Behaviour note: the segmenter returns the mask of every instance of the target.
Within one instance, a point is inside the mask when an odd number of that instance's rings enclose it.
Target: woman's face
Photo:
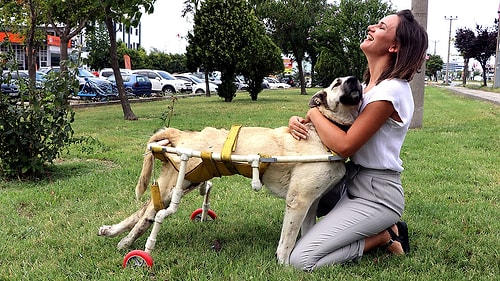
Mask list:
[[[398,26],[400,20],[397,15],[390,15],[378,21],[379,23],[368,26],[367,36],[360,46],[364,53],[367,55],[373,54],[374,55],[385,55],[393,52],[397,52],[396,35],[396,30]]]

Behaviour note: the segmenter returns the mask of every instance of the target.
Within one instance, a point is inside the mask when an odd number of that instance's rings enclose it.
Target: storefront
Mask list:
[[[60,62],[60,38],[56,36],[52,35],[47,35],[46,44],[45,46],[41,46],[37,51],[37,68],[43,67],[58,66]],[[24,70],[28,68],[27,63],[26,51],[26,47],[24,44],[24,38],[18,34],[13,33],[9,32],[0,32],[0,42],[7,40],[12,44],[0,45],[0,52],[7,52],[12,51],[15,55],[20,70]],[[72,49],[71,46],[71,42],[68,42],[68,53],[71,53]]]

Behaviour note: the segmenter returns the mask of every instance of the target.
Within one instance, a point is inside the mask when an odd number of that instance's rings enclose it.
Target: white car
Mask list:
[[[113,70],[112,68],[105,68],[99,71],[99,77],[107,79],[108,78],[114,75]],[[120,69],[120,71],[122,75],[131,74],[131,70],[127,69]]]
[[[292,87],[288,84],[280,82],[276,79],[272,77],[265,77],[263,83],[264,86],[265,84],[265,88],[272,89],[286,89]]]
[[[175,78],[191,82],[192,84],[192,92],[198,94],[204,94],[206,90],[206,85],[204,81],[193,75],[187,73],[185,74],[178,74],[174,75]],[[218,86],[213,83],[209,83],[209,90],[212,94],[212,92],[217,92]]]
[[[144,76],[148,77],[152,84],[152,91],[155,92],[176,93],[180,92],[181,93],[192,92],[192,83],[182,80],[177,79],[169,73],[165,71],[160,70],[142,69],[137,70],[133,70],[132,73],[135,74],[140,74]]]

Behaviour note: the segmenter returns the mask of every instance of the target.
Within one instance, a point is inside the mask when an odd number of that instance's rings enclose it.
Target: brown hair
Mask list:
[[[396,38],[399,48],[397,52],[392,54],[390,65],[381,75],[376,83],[377,84],[386,79],[397,78],[408,81],[412,80],[415,73],[420,71],[421,67],[424,62],[428,45],[428,37],[425,28],[416,21],[413,14],[410,10],[403,10],[396,13],[400,20],[400,22],[396,30]],[[368,68],[365,72],[364,77],[365,83],[368,84],[371,76]]]

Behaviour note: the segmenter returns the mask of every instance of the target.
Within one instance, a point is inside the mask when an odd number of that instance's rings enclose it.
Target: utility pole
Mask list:
[[[449,20],[449,29],[448,46],[447,63],[446,68],[445,83],[443,84],[449,84],[449,65],[450,55],[451,37],[452,20],[456,20],[459,18],[456,16],[451,16],[449,17],[445,16],[444,18],[445,20]]]
[[[495,20],[497,24],[498,33],[497,34],[496,52],[495,59],[495,64],[494,83],[493,88],[499,88],[500,86],[500,63],[499,54],[500,34],[500,4],[499,7],[497,11],[498,15],[498,18]]]
[[[436,55],[436,45],[438,41],[439,43],[439,40],[433,40],[430,42],[434,43],[434,51],[433,55]]]

